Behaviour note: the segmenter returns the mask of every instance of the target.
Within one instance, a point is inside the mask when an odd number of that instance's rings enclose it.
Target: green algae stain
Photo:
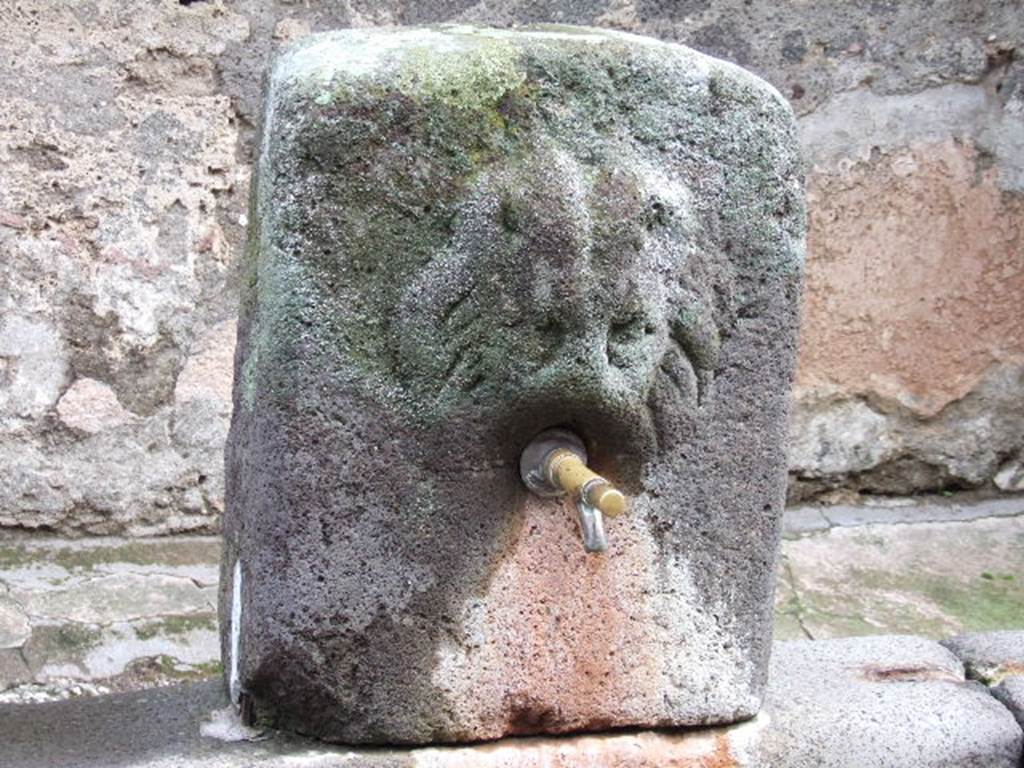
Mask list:
[[[114,545],[57,543],[50,546],[35,546],[15,545],[0,547],[0,570],[11,570],[39,565],[55,565],[68,571],[91,570],[100,565],[121,564],[181,566],[213,564],[219,560],[219,542],[207,540],[184,541],[167,540],[163,541],[133,541]]]
[[[851,581],[838,582],[830,593],[817,590],[802,593],[806,620],[824,636],[841,636],[900,632],[906,632],[938,638],[958,632],[1024,628],[1024,590],[1016,580],[988,578],[981,571],[973,578],[929,573],[859,570],[851,577],[857,591],[851,595]]]
[[[138,640],[148,640],[160,636],[182,636],[196,630],[217,630],[217,618],[211,614],[202,615],[188,615],[167,617],[135,627],[134,632]]]
[[[205,662],[198,664],[187,664],[170,655],[164,654],[150,658],[149,671],[170,679],[181,682],[193,681],[215,676],[223,672],[222,664],[217,661]]]
[[[459,109],[479,111],[494,107],[508,92],[520,87],[525,81],[527,75],[520,65],[520,56],[516,49],[507,44],[495,41],[468,51],[456,51],[449,53],[439,53],[427,46],[412,49],[404,59],[399,80],[400,88],[411,95]]]
[[[977,579],[965,584],[940,579],[924,580],[921,585],[923,593],[957,619],[966,631],[985,631],[1024,627],[1024,591],[1012,578],[986,579],[982,573]]]
[[[47,626],[36,628],[33,633],[33,643],[43,649],[50,649],[66,656],[74,656],[98,646],[102,642],[103,634],[101,629],[96,626],[71,623],[58,626]]]
[[[0,570],[9,570],[32,564],[33,562],[40,561],[45,562],[45,558],[35,556],[27,547],[21,546],[6,546],[0,548]]]

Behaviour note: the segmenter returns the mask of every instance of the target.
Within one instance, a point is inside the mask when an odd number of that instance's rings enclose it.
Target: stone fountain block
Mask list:
[[[509,31],[454,27],[347,31],[309,37],[280,57],[270,77],[252,201],[235,378],[235,408],[227,454],[228,486],[221,609],[226,667],[233,694],[256,719],[327,739],[356,743],[458,742],[520,734],[726,723],[753,716],[761,705],[770,646],[772,581],[785,483],[785,438],[804,245],[804,204],[793,115],[779,93],[748,72],[680,46],[601,30],[557,27]],[[592,466],[631,496],[631,513],[608,523],[609,553],[585,555],[571,503],[530,496],[516,471],[520,452],[539,431],[566,426],[585,440]]]

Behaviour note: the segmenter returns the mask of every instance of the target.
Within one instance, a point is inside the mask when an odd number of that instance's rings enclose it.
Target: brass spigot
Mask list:
[[[569,496],[577,505],[584,547],[587,552],[604,552],[608,546],[604,530],[604,516],[614,518],[626,511],[628,506],[626,498],[614,485],[587,466],[587,455],[582,441],[573,433],[563,429],[551,429],[541,433],[524,450],[520,460],[521,477],[528,488],[539,495],[548,497]]]
[[[550,452],[545,461],[545,472],[550,482],[559,487],[572,498],[581,497],[586,503],[612,518],[617,517],[627,510],[627,502],[625,496],[608,481],[590,469],[578,455],[569,449],[559,448]]]

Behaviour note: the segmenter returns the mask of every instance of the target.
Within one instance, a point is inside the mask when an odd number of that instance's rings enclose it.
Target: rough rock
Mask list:
[[[195,353],[186,360],[176,381],[174,394],[176,402],[185,403],[195,400],[205,400],[218,407],[217,419],[222,419],[230,414],[233,360],[237,330],[235,319],[230,319],[216,326],[200,339]]]
[[[1024,728],[1024,675],[1019,674],[1007,677],[991,689],[992,695],[1009,709],[1021,727]]]
[[[1024,491],[1024,463],[1020,459],[1006,462],[999,470],[993,479],[996,486],[1001,490],[1011,492],[1019,492]]]
[[[518,32],[452,27],[311,36],[282,56],[271,75],[245,275],[231,436],[221,613],[229,652],[234,605],[241,609],[239,653],[231,662],[259,717],[334,741],[405,743],[472,740],[518,734],[728,722],[755,714],[760,704],[770,632],[772,572],[784,491],[784,441],[803,249],[802,184],[792,112],[774,89],[743,70],[676,45],[594,29],[546,28]],[[630,494],[632,513],[608,528],[613,550],[606,558],[584,555],[570,507],[529,495],[517,472],[519,453],[539,431],[566,426],[585,438],[593,465]],[[240,569],[240,603],[232,596]]]
[[[996,685],[1004,678],[1017,675],[1024,675],[1024,631],[1003,630],[988,632],[966,633],[943,640],[943,644],[963,662],[969,677],[989,685]]]
[[[123,425],[132,421],[132,415],[121,406],[114,391],[104,383],[86,378],[76,381],[62,396],[57,406],[57,413],[63,423],[68,427],[92,434]]]
[[[796,405],[791,426],[796,499],[838,486],[876,493],[983,486],[997,476],[1005,459],[1019,451],[1024,428],[1024,316],[1016,309],[1024,299],[1024,265],[1021,260],[1024,205],[1019,194],[1007,194],[1007,181],[996,166],[986,163],[979,147],[965,138],[934,140],[924,134],[902,148],[863,142],[864,158],[842,146],[845,160],[821,163],[811,176],[808,268]],[[817,126],[803,125],[803,139],[822,155],[832,148],[826,130],[839,131],[838,125]],[[871,97],[860,96],[861,113],[871,114]],[[854,108],[851,100],[835,113]]]
[[[218,92],[215,59],[248,34],[246,18],[210,4],[182,5],[137,2],[112,6],[13,3],[0,10],[0,48],[9,64],[0,78],[5,94],[0,152],[0,407],[0,463],[10,469],[0,487],[0,525],[92,533],[215,530],[222,483],[221,457],[230,400],[204,417],[221,422],[218,434],[202,450],[174,439],[187,422],[174,396],[176,381],[208,329],[234,315],[235,301],[220,302],[231,282],[231,243],[247,185],[247,169],[235,156],[239,128],[228,98]]]
[[[771,661],[769,707],[772,720],[759,745],[765,765],[793,768],[928,767],[988,768],[1018,766],[1024,737],[1011,714],[980,685],[964,681],[963,668],[954,655],[933,641],[911,636],[878,636],[818,641],[795,641],[776,645]]]
[[[0,594],[0,649],[12,649],[22,647],[31,634],[31,626],[22,606],[4,594]]]
[[[3,361],[4,385],[0,392],[0,429],[16,429],[33,418],[37,418],[56,403],[66,379],[68,364],[66,351],[57,329],[47,321],[9,313],[0,326],[0,361]]]

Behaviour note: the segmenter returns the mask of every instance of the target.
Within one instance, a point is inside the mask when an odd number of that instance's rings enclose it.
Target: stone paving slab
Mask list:
[[[862,504],[802,505],[788,508],[784,514],[783,531],[785,538],[827,530],[834,527],[853,527],[874,524],[912,524],[930,522],[967,522],[986,518],[1024,516],[1024,495],[1013,495],[988,498],[964,494],[951,496],[929,496],[916,498],[892,497],[866,498]]]
[[[356,750],[270,733],[258,741],[236,740],[246,733],[238,726],[231,727],[220,684],[209,681],[153,690],[42,704],[0,705],[0,736],[6,768],[100,768],[194,766],[198,768],[233,768],[286,765],[290,768],[561,768],[690,767],[841,768],[1019,768],[1024,737],[1012,714],[980,685],[965,680],[959,660],[934,641],[907,636],[776,643],[765,711],[755,719],[734,727],[675,731],[633,731],[553,738],[508,739],[480,745],[399,750]]]
[[[219,671],[219,645],[215,615],[220,543],[216,537],[177,537],[136,540],[98,538],[77,540],[11,535],[0,539],[0,700],[40,701],[73,693],[96,693],[208,676]],[[13,691],[2,691],[12,685],[20,685]]]
[[[938,638],[964,632],[1024,628],[1024,516],[1005,516],[908,524],[867,523],[834,527],[783,541],[777,596],[778,638],[825,638],[893,632],[918,634]]]

